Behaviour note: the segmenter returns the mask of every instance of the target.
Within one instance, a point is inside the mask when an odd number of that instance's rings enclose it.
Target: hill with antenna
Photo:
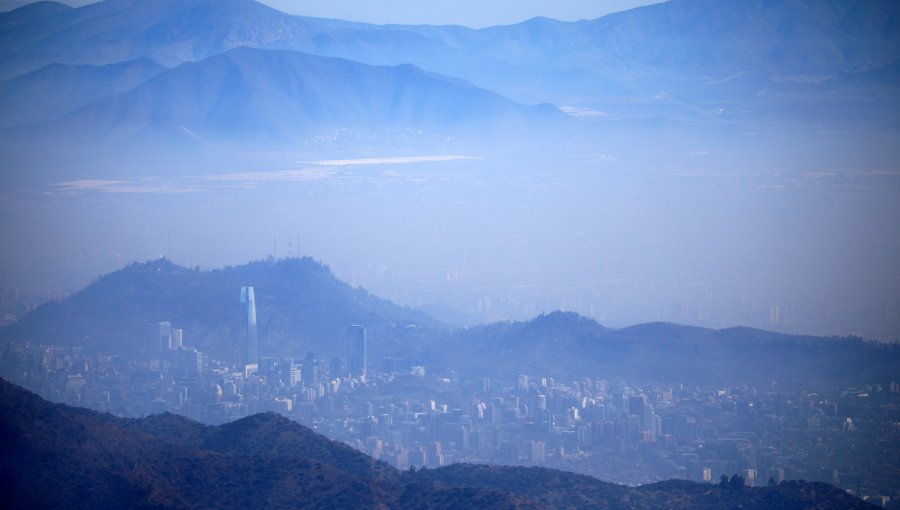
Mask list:
[[[364,324],[372,338],[385,340],[372,343],[388,350],[396,342],[417,335],[419,330],[440,330],[446,327],[426,314],[395,305],[336,279],[329,268],[308,257],[262,261],[210,271],[181,267],[165,259],[133,264],[100,278],[83,290],[64,300],[43,305],[18,322],[0,331],[1,339],[50,344],[79,345],[107,353],[146,355],[158,346],[153,345],[150,324],[167,321],[184,330],[184,344],[220,359],[242,359],[242,322],[247,319],[239,300],[242,286],[251,286],[255,289],[259,331],[259,351],[261,355],[302,356],[310,350],[322,355],[345,355],[345,329],[352,324]]]
[[[158,351],[158,330],[150,326],[163,320],[184,331],[184,344],[221,360],[243,360],[246,354],[246,310],[240,302],[241,288],[253,286],[255,291],[259,356],[302,357],[311,351],[320,357],[346,356],[346,328],[354,323],[366,326],[370,359],[373,363],[388,356],[442,370],[511,377],[521,372],[559,374],[569,377],[621,377],[634,380],[729,384],[771,383],[833,386],[872,383],[890,384],[900,364],[900,345],[880,344],[857,338],[797,336],[746,328],[716,330],[665,323],[652,323],[614,330],[572,312],[553,312],[525,322],[504,322],[453,330],[425,313],[396,305],[338,280],[325,265],[308,258],[260,261],[209,271],[180,267],[165,259],[133,264],[105,276],[63,301],[44,304],[19,321],[0,331],[0,341],[81,346],[106,354],[120,354],[146,358]]]

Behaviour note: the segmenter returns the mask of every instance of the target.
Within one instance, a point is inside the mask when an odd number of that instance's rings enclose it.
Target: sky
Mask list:
[[[282,11],[294,14],[316,17],[333,18],[380,24],[456,24],[477,28],[501,24],[512,24],[539,16],[548,17],[566,21],[597,18],[610,13],[659,2],[659,0],[493,0],[487,2],[480,0],[379,0],[262,0],[262,2]],[[83,5],[91,2],[87,0],[67,0],[69,5]]]
[[[569,21],[597,18],[609,13],[658,2],[654,0],[494,0],[487,2],[480,0],[427,1],[415,0],[366,1],[354,0],[265,0],[264,2],[282,11],[311,16],[343,19],[381,24],[393,23],[406,24],[457,24],[475,28],[501,24],[510,24],[541,16]]]

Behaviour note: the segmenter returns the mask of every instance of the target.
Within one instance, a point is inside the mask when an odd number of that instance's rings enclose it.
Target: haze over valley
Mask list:
[[[425,308],[457,324],[526,318],[555,309],[573,310],[618,327],[655,319],[716,327],[745,324],[794,333],[847,334],[894,340],[900,323],[898,273],[896,139],[896,8],[890,2],[844,2],[820,9],[813,4],[669,2],[578,23],[535,19],[517,25],[474,30],[461,27],[383,26],[290,16],[252,1],[100,3],[76,9],[46,1],[4,14],[2,75],[4,190],[4,282],[39,300],[66,294],[131,261],[167,256],[184,265],[212,267],[301,253],[327,262],[341,278],[403,304]]]
[[[292,2],[291,14],[252,0],[106,0],[97,2],[0,2],[0,377],[3,430],[29,440],[0,460],[0,476],[16,481],[19,506],[47,479],[46,454],[75,462],[74,447],[36,421],[44,412],[62,430],[83,425],[83,443],[110,454],[91,458],[83,483],[94,483],[126,465],[128,474],[103,486],[118,503],[222,507],[263,496],[274,506],[330,505],[447,508],[658,507],[661,500],[675,508],[835,508],[872,503],[889,508],[900,500],[898,344],[900,330],[900,4],[887,0],[690,0],[611,2],[589,20],[586,2],[520,3],[506,11],[460,3],[455,17],[436,4],[426,13],[387,2],[375,14],[362,5],[345,19],[317,17],[324,5]],[[183,459],[172,478],[134,464],[136,453],[154,450]],[[256,433],[284,434],[287,454],[257,450]],[[221,455],[253,470],[258,479],[233,481]],[[185,497],[186,472],[199,475],[205,490]],[[56,502],[67,507],[82,482],[61,487]],[[120,416],[96,415],[44,402],[38,398]],[[240,440],[229,450],[215,438],[234,433]],[[321,491],[321,499],[302,498],[296,487]]]

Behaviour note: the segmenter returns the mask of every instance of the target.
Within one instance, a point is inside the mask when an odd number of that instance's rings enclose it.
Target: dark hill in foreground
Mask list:
[[[50,402],[0,379],[0,432],[5,444],[0,453],[0,504],[8,509],[29,508],[377,508],[468,509],[645,508],[852,509],[875,508],[828,484],[788,482],[765,488],[730,488],[676,481],[635,488],[611,485],[589,477],[547,469],[457,465],[439,469],[402,473],[346,446],[326,439],[298,424],[274,414],[255,415],[220,427],[209,427],[167,414],[132,421]]]
[[[401,500],[423,508],[537,508],[513,494],[494,490],[453,491],[434,488],[423,490],[403,486],[395,470],[344,445],[329,440],[296,423],[274,414],[257,415],[220,427],[208,427],[170,416],[152,417],[142,420],[127,420],[47,402],[0,379],[0,432],[6,443],[0,455],[0,480],[3,486],[0,502],[4,508],[303,508],[402,508]]]
[[[518,467],[475,465],[455,465],[435,470],[421,470],[405,477],[445,488],[464,487],[473,489],[491,487],[511,492],[534,501],[546,508],[596,508],[625,510],[686,509],[710,510],[727,508],[748,510],[781,509],[829,510],[861,508],[875,508],[840,489],[825,483],[787,482],[774,486],[756,488],[740,487],[729,488],[679,480],[673,480],[632,488],[606,483],[591,477],[537,467]]]

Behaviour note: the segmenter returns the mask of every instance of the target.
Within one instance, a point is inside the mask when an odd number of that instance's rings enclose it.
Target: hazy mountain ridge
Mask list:
[[[312,350],[318,354],[345,355],[343,342],[346,327],[352,324],[365,324],[374,340],[383,336],[404,338],[416,332],[407,325],[416,324],[439,331],[443,326],[424,314],[400,307],[336,280],[328,268],[308,258],[267,262],[259,262],[212,271],[202,271],[180,267],[164,260],[131,265],[101,278],[80,292],[61,302],[47,303],[0,333],[3,338],[49,344],[82,345],[105,352],[139,355],[151,354],[157,347],[151,343],[150,324],[170,320],[175,328],[184,328],[184,344],[216,357],[230,358],[240,352],[242,314],[239,299],[241,286],[255,286],[260,330],[260,351],[265,355],[291,355],[300,357]]]
[[[825,3],[793,1],[767,2],[713,2],[697,0],[682,0],[651,5],[581,22],[562,22],[541,17],[517,24],[470,31],[459,27],[405,27],[412,31],[488,61],[503,62],[507,67],[508,82],[473,63],[466,69],[445,70],[524,101],[524,91],[543,91],[543,100],[583,102],[589,98],[602,101],[627,97],[648,99],[661,94],[677,95],[683,100],[711,103],[726,101],[759,101],[759,92],[792,91],[785,82],[803,83],[802,93],[790,96],[792,100],[826,93],[829,81],[872,69],[885,68],[900,57],[900,41],[896,28],[900,12],[892,2],[849,1]],[[875,83],[871,80],[855,83],[857,89],[867,89]],[[525,70],[540,71],[542,75],[531,75]],[[662,102],[671,104],[674,97]]]
[[[783,106],[799,101],[827,105],[854,103],[884,82],[863,76],[874,69],[887,69],[900,58],[899,12],[895,3],[858,1],[824,2],[784,1],[730,1],[676,0],[573,23],[538,18],[507,27],[492,27],[451,40],[461,47],[526,67],[564,73],[544,86],[544,92],[555,94],[553,101],[594,103],[614,114],[643,116],[642,110],[623,98],[641,98],[661,112],[666,105],[671,115],[698,120],[724,108],[727,120],[768,118],[776,114],[781,121],[810,119],[816,109],[782,113]],[[834,83],[853,81],[852,92],[834,87]],[[496,84],[495,89],[521,100],[521,96],[509,92],[506,85]],[[877,106],[866,104],[866,115],[877,115]],[[896,101],[876,101],[876,105],[889,103],[896,112]],[[853,111],[845,104],[841,116]]]
[[[395,67],[369,66],[341,59],[319,57],[291,51],[238,48],[195,63],[186,63],[156,76],[133,90],[97,101],[41,129],[59,134],[62,140],[71,132],[83,141],[112,140],[133,140],[148,132],[183,136],[185,130],[202,140],[215,141],[226,140],[244,143],[278,144],[303,136],[332,133],[339,128],[378,129],[425,129],[435,132],[474,136],[481,130],[489,131],[543,122],[562,122],[566,117],[552,107],[525,107],[461,81],[431,74],[409,65]]]
[[[734,1],[677,0],[616,13],[594,20],[567,23],[540,17],[514,25],[475,30],[452,26],[381,26],[287,15],[253,1],[157,0],[135,4],[119,0],[110,0],[33,21],[27,28],[0,33],[0,47],[5,48],[5,73],[17,74],[53,62],[77,64],[106,64],[145,56],[171,67],[187,61],[195,61],[241,46],[274,49],[288,49],[382,65],[414,64],[431,71],[461,77],[517,100],[531,103],[648,98],[668,93],[698,102],[757,101],[762,90],[781,90],[782,82],[805,83],[800,96],[821,93],[823,83],[860,72],[889,66],[900,58],[900,9],[891,1],[846,0],[826,3],[795,0],[738,2]],[[854,84],[857,91],[872,88],[871,79]]]
[[[895,3],[887,1],[846,0],[837,2],[783,1],[718,2],[706,0],[677,0],[616,13],[593,20],[562,22],[540,17],[514,25],[475,30],[451,26],[381,26],[287,15],[250,0],[231,0],[212,3],[196,0],[164,3],[156,0],[156,11],[149,3],[142,13],[156,16],[148,21],[148,47],[202,39],[201,34],[218,34],[210,39],[228,43],[221,45],[193,43],[204,50],[193,52],[193,61],[234,47],[229,44],[311,50],[297,45],[308,44],[336,29],[344,32],[335,38],[346,45],[362,36],[369,45],[379,44],[361,32],[377,33],[384,38],[412,33],[442,45],[520,65],[551,68],[573,63],[584,65],[584,58],[592,55],[596,63],[598,54],[625,61],[671,68],[692,64],[705,75],[724,66],[759,67],[772,71],[829,69],[856,70],[880,67],[895,61],[900,50],[900,39],[893,29],[900,12]],[[107,0],[77,19],[81,24],[106,16],[128,15],[135,6]],[[169,28],[179,19],[191,20],[178,30]],[[412,51],[394,43],[394,51]],[[727,76],[737,69],[725,68],[722,72]],[[381,45],[389,46],[391,39],[382,39]],[[181,62],[161,59],[164,64]],[[271,35],[281,32],[283,40]],[[720,44],[707,44],[714,39]]]
[[[738,2],[676,0],[575,23],[538,18],[514,25],[473,30],[462,27],[375,25],[288,15],[251,0],[108,0],[73,9],[53,5],[29,6],[0,15],[0,77],[10,80],[53,64],[103,66],[147,58],[171,69],[122,94],[109,77],[85,78],[79,89],[97,80],[96,101],[60,120],[5,132],[1,156],[15,165],[40,168],[40,175],[85,176],[68,162],[98,161],[100,169],[132,167],[133,172],[203,166],[222,154],[239,154],[247,147],[296,152],[298,147],[349,152],[415,138],[415,143],[464,144],[480,152],[524,145],[562,153],[608,147],[635,150],[646,144],[676,147],[697,141],[736,141],[749,157],[759,157],[748,145],[767,143],[760,137],[749,139],[743,133],[772,133],[770,143],[784,143],[773,127],[799,137],[792,150],[852,123],[853,136],[872,141],[895,128],[899,94],[900,12],[891,2],[852,0],[822,3],[793,0]],[[58,99],[33,88],[0,125],[32,124],[76,106],[76,99],[55,110]],[[322,77],[320,86],[304,90],[305,70]],[[348,59],[331,65],[312,65],[313,56]],[[579,121],[569,121],[547,102],[564,107]],[[225,158],[233,171],[246,171],[246,165]],[[854,137],[843,137],[828,146],[849,145]],[[59,156],[38,156],[51,144]],[[339,140],[335,128],[354,131]],[[310,54],[285,58],[285,50]],[[33,116],[22,105],[37,104]]]
[[[350,46],[379,51],[378,45],[366,44],[367,37],[360,37],[360,43],[355,42],[360,26],[372,31],[372,26],[329,20],[291,16],[251,0],[151,0],[144,2],[131,2],[127,0],[108,0],[37,20],[27,30],[23,27],[0,34],[0,41],[9,58],[4,66],[6,74],[54,62],[102,65],[146,56],[171,68],[187,61],[201,60],[222,52],[242,46],[270,49],[290,49],[330,56],[344,56],[339,51]],[[399,33],[406,43],[412,36],[419,45],[429,46],[425,38]],[[332,52],[315,52],[317,46],[332,48]],[[14,11],[0,16],[0,22],[14,15]],[[405,59],[394,64],[411,62]],[[371,64],[389,63],[366,61]]]
[[[263,504],[271,508],[542,508],[546,509],[603,506],[626,509],[658,508],[662,504],[669,508],[781,508],[874,508],[828,484],[787,482],[774,487],[734,489],[686,482],[656,484],[634,489],[609,484],[584,476],[546,469],[460,465],[403,474],[348,447],[329,440],[292,421],[273,414],[256,415],[219,427],[209,427],[169,415],[127,420],[50,402],[0,379],[0,431],[11,444],[0,453],[0,477],[5,489],[1,497],[5,508],[31,508],[49,506],[60,508],[238,508]],[[365,474],[355,474],[354,464],[377,468]],[[265,445],[270,438],[277,438],[276,445]]]
[[[0,32],[0,50],[6,77],[54,62],[2,83],[10,107],[0,127],[21,126],[5,133],[5,152],[29,165],[54,166],[31,161],[45,146],[54,145],[57,153],[73,152],[69,160],[105,160],[109,166],[138,167],[135,161],[163,161],[163,154],[179,151],[184,161],[160,163],[163,167],[182,166],[203,154],[240,151],[243,147],[286,149],[334,137],[337,130],[354,132],[358,138],[453,137],[476,143],[483,138],[514,140],[521,135],[543,131],[545,135],[569,120],[552,105],[524,106],[459,79],[439,75],[409,65],[443,61],[441,45],[413,33],[338,21],[290,16],[250,0],[206,1],[154,0],[140,3],[111,0],[78,8],[54,12]],[[112,72],[132,59],[151,60],[173,68],[123,76]],[[24,18],[23,9],[0,15],[0,21]],[[456,61],[466,65],[472,58],[456,51]],[[50,80],[56,87],[48,89],[42,85]]]
[[[887,384],[900,365],[900,346],[872,343],[856,338],[828,338],[789,335],[748,328],[714,330],[657,322],[614,330],[571,312],[553,312],[526,322],[508,322],[451,330],[423,313],[396,306],[337,280],[327,268],[307,258],[255,263],[212,271],[182,268],[164,260],[132,265],[103,277],[67,300],[45,304],[18,322],[0,331],[0,339],[6,341],[87,346],[103,352],[144,356],[151,354],[150,323],[166,320],[184,331],[185,344],[218,358],[236,359],[241,351],[241,312],[237,294],[243,284],[256,286],[261,354],[301,357],[311,350],[321,356],[344,356],[344,330],[351,324],[364,324],[369,331],[369,352],[373,363],[387,356],[419,361],[440,369],[513,376],[519,373],[559,374],[574,377],[623,377],[629,379],[730,383],[769,382],[841,385],[880,382]]]
[[[67,11],[73,8],[63,3],[51,1],[25,2],[19,2],[5,1],[0,3],[0,8],[12,7],[7,10],[16,12],[3,15],[3,21],[0,25],[0,33],[17,27],[22,24],[35,22],[56,14]]]
[[[129,91],[163,72],[167,69],[146,57],[137,60],[102,66],[75,66],[63,64],[51,64],[40,69],[0,83],[0,109],[4,112],[0,120],[0,129],[26,124],[39,124],[59,118],[99,99]]]
[[[601,46],[615,46],[620,57],[673,69],[688,70],[705,74],[715,70],[726,76],[746,68],[794,74],[841,70],[858,70],[883,66],[896,60],[900,49],[900,40],[892,25],[897,23],[900,12],[896,3],[888,1],[848,0],[825,2],[802,0],[767,1],[761,0],[740,1],[676,0],[610,15],[585,24]],[[629,30],[641,30],[650,38],[629,37]]]
[[[666,380],[696,383],[715,381],[724,384],[752,381],[762,383],[776,381],[786,384],[829,385],[861,384],[866,381],[877,380],[887,384],[900,365],[900,347],[893,344],[879,344],[856,338],[829,338],[784,334],[749,328],[732,328],[717,330],[665,323],[651,323],[615,330],[604,328],[595,322],[573,313],[554,312],[526,322],[498,323],[452,332],[452,349],[434,341],[430,346],[433,359],[443,367],[463,368],[474,373],[488,373],[504,366],[509,377],[519,373],[557,373],[588,378],[592,374],[643,380]]]

